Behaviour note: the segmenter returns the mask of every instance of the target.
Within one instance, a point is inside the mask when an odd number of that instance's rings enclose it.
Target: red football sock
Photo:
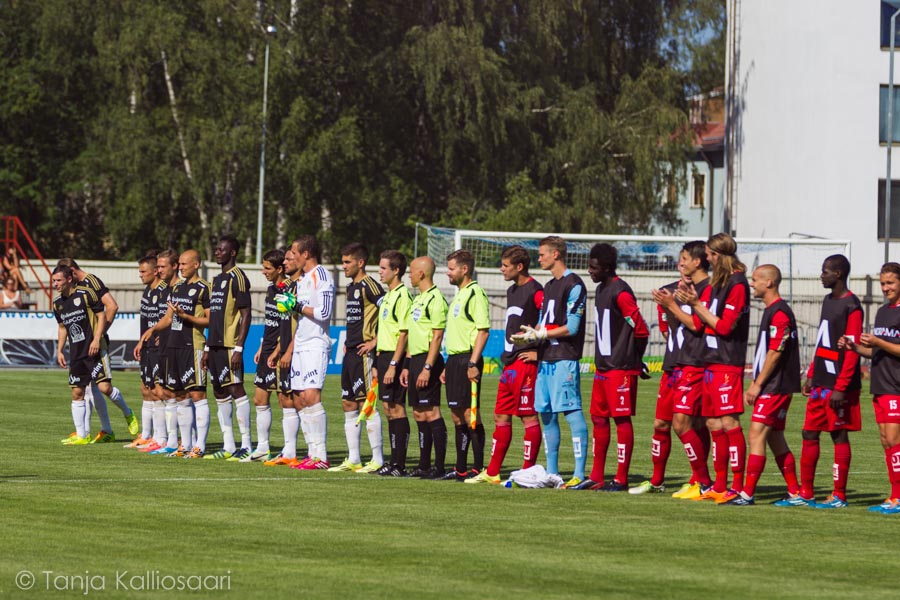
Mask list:
[[[529,468],[535,465],[538,457],[542,441],[542,433],[540,421],[536,420],[525,424],[523,440],[523,468]]]
[[[814,497],[814,483],[816,467],[820,453],[820,444],[818,439],[814,440],[808,440],[804,439],[802,442],[801,461],[801,484],[800,495],[806,499],[810,499]]]
[[[712,440],[713,464],[716,476],[713,488],[716,492],[721,493],[727,491],[727,479],[729,463],[728,436],[724,430],[715,430],[710,432]]]
[[[703,444],[695,430],[690,429],[679,436],[692,469],[692,480],[708,487],[711,483],[707,462],[707,457],[703,452]]]
[[[788,493],[794,495],[799,493],[800,489],[796,474],[796,469],[795,458],[792,452],[789,451],[775,458],[778,467],[787,485]]]
[[[487,470],[487,474],[491,476],[498,476],[510,444],[512,435],[512,427],[510,422],[497,422],[493,435],[493,439],[490,460]]]
[[[710,431],[704,423],[700,428],[696,430],[698,438],[702,444],[703,450],[703,455],[706,461],[710,455],[712,446],[711,435]]]
[[[746,456],[746,439],[740,426],[727,431],[729,450],[729,458],[733,476],[732,489],[738,493],[743,490],[743,485]]]
[[[653,466],[653,473],[650,481],[652,485],[657,486],[661,485],[664,481],[667,462],[670,455],[672,442],[670,429],[661,429],[657,428],[653,433],[651,455]]]
[[[604,482],[604,477],[605,461],[610,441],[610,428],[609,419],[605,417],[601,417],[592,415],[591,418],[593,425],[593,465],[590,477],[593,481],[600,483]]]
[[[844,443],[836,443],[834,446],[834,461],[833,470],[834,486],[833,495],[842,500],[846,501],[846,489],[851,459],[851,447],[849,442]]]
[[[891,489],[891,498],[900,498],[900,443],[885,450],[885,457]]]
[[[617,457],[618,465],[615,480],[621,484],[628,484],[628,475],[634,444],[634,436],[633,425],[630,417],[621,417],[615,419],[617,440]]]
[[[749,496],[753,496],[759,479],[764,469],[766,461],[765,455],[760,455],[750,454],[748,458],[747,469],[747,479],[743,491]]]

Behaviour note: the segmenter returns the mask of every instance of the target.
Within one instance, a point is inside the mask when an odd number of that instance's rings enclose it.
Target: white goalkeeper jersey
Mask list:
[[[319,265],[303,275],[296,285],[296,294],[298,303],[303,302],[314,309],[315,316],[311,318],[304,313],[298,322],[294,340],[294,351],[317,349],[330,351],[332,343],[329,331],[329,327],[334,305],[335,290],[332,276],[323,266]]]

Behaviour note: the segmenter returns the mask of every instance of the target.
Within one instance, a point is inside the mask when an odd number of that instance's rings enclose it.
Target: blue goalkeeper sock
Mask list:
[[[559,447],[561,438],[559,425],[556,413],[549,412],[547,413],[540,413],[543,429],[545,452],[547,460],[547,469],[548,473],[555,474],[559,474],[558,461]]]
[[[588,431],[585,419],[581,410],[576,410],[564,414],[571,430],[575,463],[575,469],[573,476],[583,480],[585,478],[586,454],[586,444],[588,437]]]

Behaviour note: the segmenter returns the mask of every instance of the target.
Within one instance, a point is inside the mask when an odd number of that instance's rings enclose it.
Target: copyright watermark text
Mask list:
[[[97,592],[128,591],[192,592],[221,591],[231,591],[231,570],[215,574],[189,574],[185,573],[171,574],[156,570],[137,571],[117,570],[113,573],[104,574],[87,571],[76,573],[72,573],[49,570],[32,571],[22,570],[15,575],[15,586],[22,591],[36,590],[47,591],[76,592],[85,595]]]

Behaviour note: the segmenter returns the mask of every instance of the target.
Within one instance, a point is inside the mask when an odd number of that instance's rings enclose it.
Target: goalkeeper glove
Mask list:
[[[292,293],[289,292],[285,293],[276,294],[274,298],[277,310],[281,313],[287,313],[294,309],[297,303],[296,296]]]
[[[522,333],[511,335],[511,341],[516,345],[526,345],[535,342],[546,340],[548,337],[548,333],[546,329],[542,327],[536,328],[530,326],[524,325],[521,327]]]

